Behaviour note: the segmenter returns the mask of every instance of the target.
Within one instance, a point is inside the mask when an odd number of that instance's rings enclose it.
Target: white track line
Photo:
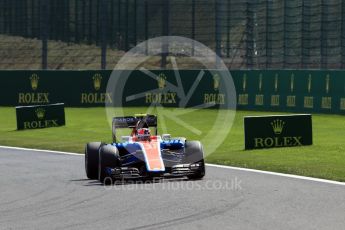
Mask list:
[[[207,166],[212,167],[242,171],[256,173],[270,175],[283,177],[296,179],[310,181],[316,182],[325,183],[336,185],[340,185],[345,186],[345,182],[341,182],[323,179],[309,177],[301,176],[290,174],[279,173],[266,171],[252,169],[236,167],[220,165],[212,164],[206,164]],[[35,149],[16,147],[4,146],[0,146],[0,148],[18,150],[26,151],[30,151],[46,153],[51,153],[68,155],[79,156],[84,156],[83,154],[73,153],[60,151],[46,150]]]
[[[0,148],[9,149],[17,150],[30,151],[39,152],[60,154],[69,155],[79,156],[83,156],[83,154],[73,153],[60,151],[46,150],[37,149],[25,148],[18,147],[4,146],[0,146]]]
[[[269,175],[284,177],[310,181],[326,183],[330,184],[341,185],[345,186],[345,182],[341,182],[323,179],[301,176],[290,174],[279,173],[267,171],[259,170],[244,168],[228,166],[212,164],[205,164],[208,166],[219,168],[236,170],[240,171],[244,171],[248,172],[264,174]]]

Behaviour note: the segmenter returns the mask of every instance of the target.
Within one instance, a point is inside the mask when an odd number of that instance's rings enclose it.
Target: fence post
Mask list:
[[[31,10],[30,14],[31,18],[31,24],[30,37],[32,38],[34,35],[34,0],[31,0],[31,7],[30,5]]]
[[[138,44],[137,43],[137,0],[134,0],[134,12],[133,19],[134,23],[133,24],[134,30],[133,35],[134,45]]]
[[[28,35],[28,11],[29,7],[28,9],[28,2],[26,1],[25,0],[23,5],[24,9],[24,12],[23,23],[25,34],[24,34],[26,38]]]
[[[42,69],[47,69],[48,65],[47,61],[48,53],[48,35],[49,15],[49,1],[42,1],[40,5],[40,16],[41,14],[40,21],[40,26],[42,45]]]
[[[2,34],[6,33],[5,27],[6,21],[5,22],[6,18],[5,14],[6,10],[6,1],[2,1],[1,4],[0,8],[1,14],[0,13],[1,20],[0,18],[1,22],[1,28],[0,33],[4,33]]]
[[[170,4],[170,0],[164,0],[164,4],[162,4],[163,9],[162,10],[162,27],[163,36],[169,36],[169,24]],[[165,38],[162,45],[161,64],[161,68],[165,69],[166,68],[168,52],[169,52],[169,47],[168,42]]]
[[[231,15],[230,13],[231,9],[231,0],[228,0],[227,5],[227,9],[226,13],[227,17],[226,19],[227,21],[227,47],[226,45],[227,53],[227,58],[231,57],[230,56],[230,31],[231,33],[230,29]]]
[[[101,35],[102,31],[100,30],[101,24],[101,19],[100,14],[103,14],[101,13],[100,13],[102,5],[102,0],[95,0],[96,6],[95,8],[96,12],[96,35],[95,39],[96,45],[99,45],[101,41]]]
[[[17,3],[20,3],[16,0],[12,0],[12,7],[11,11],[13,18],[12,17],[13,23],[13,35],[18,35],[19,33],[19,12],[17,12],[21,9],[17,7],[20,5]]]
[[[74,36],[76,44],[77,42],[78,44],[80,40],[79,35],[80,37],[79,30],[79,14],[78,16],[79,8],[79,3],[78,5],[79,0],[75,0],[74,19],[75,17],[74,23],[75,21],[74,32],[75,36]]]
[[[81,18],[81,38],[84,42],[85,36],[85,26],[86,20],[85,22],[86,7],[85,0],[82,0],[82,8],[81,15],[82,13]]]
[[[114,29],[115,31],[114,24],[114,0],[110,0],[110,13],[109,11],[110,17],[110,26],[109,24],[110,31],[108,40],[109,44],[113,49],[114,45],[115,38]]]
[[[253,42],[254,36],[254,26],[253,11],[252,7],[251,0],[249,0],[247,3],[247,14],[246,33],[246,54],[245,56],[246,60],[246,64],[247,68],[252,68],[253,66],[253,62],[254,46]]]
[[[267,1],[266,6],[266,68],[270,68],[272,63],[272,50],[271,37],[270,39],[271,33],[271,15],[272,3],[271,1]]]
[[[125,2],[125,51],[128,51],[129,49],[129,1],[127,0]]]
[[[288,19],[287,14],[287,8],[288,6],[287,1],[284,1],[284,7],[283,5],[284,9],[283,10],[284,14],[283,31],[284,36],[283,40],[284,38],[283,47],[284,51],[283,56],[284,54],[283,59],[283,68],[286,68],[287,64],[287,59],[286,61],[287,55],[287,17]]]
[[[321,40],[320,44],[321,64],[321,68],[326,70],[328,62],[327,57],[327,53],[328,40],[327,42],[328,32],[327,25],[328,20],[328,16],[327,16],[329,12],[328,13],[327,1],[322,0],[321,3]]]
[[[92,17],[93,19],[92,14],[93,7],[92,4],[93,0],[89,0],[89,6],[88,4],[89,8],[88,24],[88,44],[92,44],[92,20],[93,22]]]
[[[106,60],[107,42],[107,33],[108,27],[107,29],[108,14],[106,0],[100,0],[100,14],[101,12],[100,18],[101,42],[101,69],[104,70],[106,69]]]
[[[195,41],[194,43],[195,39],[195,0],[192,0],[192,34],[191,34],[193,42],[192,40],[192,50],[191,55],[194,56],[195,48]]]
[[[60,37],[59,39],[63,41],[65,41],[65,30],[66,18],[64,14],[65,14],[65,0],[60,0],[60,2],[57,2],[58,10],[59,8],[59,13],[56,15],[61,15],[61,17],[59,21],[59,28],[60,32],[59,33]]]
[[[65,0],[64,7],[64,11],[66,15],[64,16],[66,19],[64,27],[65,28],[64,33],[66,41],[69,42],[71,41],[70,24],[70,2],[69,0]]]
[[[221,55],[221,18],[220,11],[221,13],[220,4],[219,0],[215,0],[215,33],[216,51],[216,61],[215,59],[216,64],[216,68],[218,68],[220,63],[219,57],[220,59]]]
[[[302,37],[301,46],[301,66],[302,68],[306,68],[305,62],[305,42],[306,30],[305,9],[305,1],[302,1],[302,24],[301,39]]]
[[[50,5],[50,10],[49,15],[50,13],[50,19],[49,19],[51,24],[49,33],[50,39],[55,40],[59,39],[57,38],[57,34],[56,29],[52,29],[55,27],[56,27],[56,21],[54,16],[55,16],[54,14],[56,10],[56,2],[53,0],[51,0]]]
[[[144,34],[145,38],[145,55],[148,55],[148,2],[149,1],[145,0],[144,5],[145,3],[145,36]]]
[[[13,33],[13,29],[14,25],[13,24],[14,22],[12,14],[12,7],[13,1],[11,0],[9,1],[8,2],[8,7],[7,11],[8,15],[7,17],[9,18],[8,25],[9,23],[9,34],[12,35]]]
[[[8,5],[6,0],[5,0],[2,2],[3,6],[1,8],[1,12],[2,10],[1,14],[3,19],[3,31],[1,32],[6,33],[7,33],[8,24],[6,15],[7,15],[6,11],[7,12]]]
[[[341,68],[344,69],[345,67],[345,1],[342,1],[341,4],[341,33],[340,37],[341,41]]]

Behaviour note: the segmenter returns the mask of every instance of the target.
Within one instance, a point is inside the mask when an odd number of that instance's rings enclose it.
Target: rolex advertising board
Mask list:
[[[205,108],[226,107],[229,102],[227,99],[226,91],[224,89],[224,84],[221,78],[219,71],[188,70],[178,71],[178,73],[172,70],[168,71],[157,71],[137,71],[131,72],[123,85],[123,93],[118,96],[122,96],[122,105],[131,106],[150,106],[150,105],[170,107],[190,107],[197,106]],[[127,76],[118,76],[124,80]]]
[[[308,70],[254,70],[250,71],[231,71],[235,83],[238,96],[238,108],[246,110],[279,111],[297,112],[318,113],[322,113],[345,114],[344,102],[345,92],[345,78],[343,77],[344,71],[338,71],[334,70],[330,71]]]
[[[0,99],[2,105],[26,105],[43,104],[47,104],[52,103],[51,92],[48,90],[51,84],[50,80],[46,78],[41,76],[40,71],[36,72],[24,71],[1,71],[2,79],[1,90],[2,94]]]
[[[37,73],[32,73],[28,79],[30,82],[30,89],[25,92],[19,92],[18,95],[18,104],[43,104],[50,103],[49,94],[50,93],[43,90],[43,91],[41,90],[45,88],[41,86],[40,78]],[[27,86],[29,85],[28,83]]]
[[[245,142],[245,150],[252,149],[273,148],[276,147],[294,147],[308,145],[312,145],[313,141],[312,136],[312,119],[311,115],[306,115],[292,115],[270,116],[249,116],[244,118]]]
[[[106,86],[108,79],[109,74],[98,72],[94,72],[91,74],[84,74],[85,77],[81,76],[80,75],[80,79],[81,82],[85,80],[86,80],[85,84],[80,93],[80,101],[76,101],[75,104],[79,104],[83,106],[103,106],[106,102],[110,102],[112,101],[111,97],[111,93],[106,93]]]
[[[110,71],[1,71],[2,81],[0,95],[0,105],[5,106],[15,106],[19,105],[24,106],[28,105],[49,104],[53,103],[64,102],[66,106],[90,107],[99,106],[103,106],[106,101],[110,100],[110,95],[106,93],[106,87],[110,73]]]
[[[64,102],[66,106],[79,107],[88,107],[103,106],[107,103],[117,106],[142,106],[157,105],[175,107],[192,107],[198,105],[209,107],[226,106],[228,94],[235,93],[222,90],[225,84],[220,76],[223,71],[201,70],[155,70],[97,71],[62,71],[0,71],[1,78],[0,91],[0,106],[8,106],[48,104]],[[232,70],[231,74],[236,90],[237,108],[245,110],[266,111],[282,111],[304,113],[322,113],[345,114],[345,71],[337,70],[324,71],[320,70]],[[123,85],[116,85],[112,91],[107,92],[108,79],[113,75],[125,81]],[[129,76],[125,78],[116,72],[123,72]],[[113,103],[114,100],[120,100],[120,103]],[[121,95],[112,95],[120,91]]]
[[[17,106],[16,108],[17,130],[32,129],[56,127],[65,125],[65,120],[64,103],[59,103],[57,104],[42,105],[24,106]]]

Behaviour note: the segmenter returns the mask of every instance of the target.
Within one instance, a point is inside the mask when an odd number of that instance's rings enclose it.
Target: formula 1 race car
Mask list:
[[[173,138],[168,134],[164,134],[160,137],[157,133],[157,116],[153,115],[141,114],[130,117],[117,117],[113,118],[112,127],[113,143],[109,144],[105,144],[100,142],[92,142],[87,144],[85,150],[85,164],[86,174],[89,179],[97,179],[104,183],[109,183],[117,180],[132,179],[164,177],[181,177],[185,176],[191,179],[200,179],[204,177],[205,173],[205,168],[203,148],[202,144],[198,141],[187,141],[186,138]],[[128,128],[132,129],[130,136],[121,136],[122,142],[118,141],[116,134],[118,128]],[[154,128],[154,135],[151,135],[150,128]]]

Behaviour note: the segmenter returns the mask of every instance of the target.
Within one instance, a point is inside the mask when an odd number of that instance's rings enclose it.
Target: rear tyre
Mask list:
[[[89,179],[97,179],[98,177],[98,173],[99,153],[99,149],[101,146],[101,142],[90,142],[92,143],[88,143],[85,148],[85,166],[86,174]]]
[[[114,181],[109,177],[107,173],[107,168],[112,168],[119,167],[120,165],[120,158],[118,150],[115,146],[109,145],[105,145],[100,148],[99,155],[98,173],[98,177],[99,181],[105,184],[110,184]]]
[[[196,164],[194,163],[200,164],[200,168],[195,174],[191,175],[188,176],[188,179],[192,179],[196,180],[201,179],[205,176],[205,168],[204,153],[202,144],[198,141],[188,141],[186,142],[185,153],[185,163],[192,164]]]

